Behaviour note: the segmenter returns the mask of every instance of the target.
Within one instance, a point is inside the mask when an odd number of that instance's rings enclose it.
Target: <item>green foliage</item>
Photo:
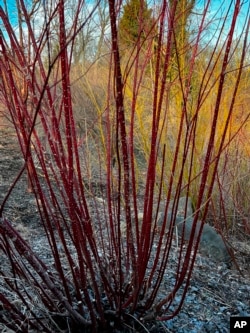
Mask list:
[[[170,7],[173,12],[174,20],[175,35],[176,43],[179,44],[183,44],[183,45],[187,43],[189,35],[189,19],[193,9],[195,5],[195,0],[181,0],[176,3],[176,1],[170,0]]]
[[[156,32],[154,28],[153,29],[154,23],[154,18],[153,20],[152,10],[148,8],[146,1],[142,0],[130,0],[124,5],[123,10],[123,14],[120,20],[119,25],[119,37],[121,45],[128,47],[133,45],[139,40],[146,41],[144,40],[150,37],[154,37]]]
[[[170,0],[170,9],[173,16],[173,22],[174,32],[173,45],[171,49],[172,57],[172,69],[171,73],[173,77],[172,79],[178,75],[176,68],[180,71],[187,75],[188,71],[188,62],[190,61],[190,57],[191,51],[189,51],[190,47],[189,39],[191,34],[190,31],[190,22],[189,22],[193,9],[195,5],[195,0],[181,0],[177,2],[173,0]]]

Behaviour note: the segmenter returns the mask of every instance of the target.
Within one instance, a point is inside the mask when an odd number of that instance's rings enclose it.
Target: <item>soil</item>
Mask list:
[[[144,328],[133,331],[158,332],[174,332],[178,333],[187,332],[209,332],[213,333],[218,332],[229,333],[230,321],[230,316],[250,316],[250,252],[249,237],[242,235],[241,239],[231,236],[229,242],[233,247],[235,251],[235,257],[238,267],[234,264],[232,268],[228,269],[223,263],[218,265],[207,258],[198,255],[187,295],[182,309],[177,316],[170,320],[161,322],[157,322],[153,321],[145,324]],[[42,229],[36,204],[32,193],[27,192],[27,179],[24,173],[20,178],[4,205],[3,214],[22,235],[25,239],[29,240],[37,253],[40,253],[42,259],[46,261],[52,260],[46,254],[44,239],[44,233]],[[17,144],[15,134],[6,128],[0,127],[0,205],[4,202],[6,195],[22,167],[24,162]],[[1,302],[0,305],[0,332],[13,332],[5,327],[1,322]],[[4,283],[0,276],[0,293],[4,288]],[[181,295],[177,295],[175,300],[172,306],[177,305]],[[0,263],[1,272],[6,266],[6,263]],[[159,293],[164,295],[164,289]]]

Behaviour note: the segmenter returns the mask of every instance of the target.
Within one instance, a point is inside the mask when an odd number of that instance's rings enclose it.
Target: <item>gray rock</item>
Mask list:
[[[231,257],[229,253],[228,248],[225,244],[221,236],[213,227],[206,223],[203,226],[200,240],[199,249],[201,253],[208,256],[217,262],[225,262],[229,266],[231,261]],[[176,212],[176,216],[174,220],[171,225],[177,228],[178,237],[182,238],[183,236],[185,241],[189,241],[194,223],[193,213],[191,199],[189,198],[180,198],[178,206]],[[194,239],[197,239],[199,233],[202,226],[202,221],[198,220],[196,224],[194,235]],[[166,229],[169,230],[170,225],[172,217],[172,212],[171,210],[173,206],[170,205],[170,209],[168,211],[166,225]],[[164,220],[164,212],[159,212],[157,224],[161,226]],[[185,215],[187,216],[185,219]]]
[[[177,203],[173,200],[171,200],[168,206],[168,211],[171,214],[172,211],[176,212],[176,215],[179,216],[188,217],[193,215],[193,208],[192,199],[189,197],[180,197]],[[165,210],[166,204],[165,202],[161,202],[159,206],[159,212],[164,212]],[[155,210],[157,209],[156,205],[154,206]],[[177,209],[176,207],[177,205]]]
[[[213,227],[206,223],[205,223],[202,230],[201,235],[199,247],[200,252],[212,258],[217,262],[224,262],[229,265],[231,261],[231,257],[228,251],[228,249],[223,240],[221,236]],[[185,220],[177,216],[176,221],[176,225],[178,230],[178,234],[182,237],[184,231],[184,240],[189,241],[192,230],[194,223],[194,219],[189,217]],[[194,239],[197,239],[199,233],[202,226],[202,221],[198,220],[195,228]]]

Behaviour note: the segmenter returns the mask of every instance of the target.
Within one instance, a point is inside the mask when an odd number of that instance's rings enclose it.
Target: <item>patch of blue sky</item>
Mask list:
[[[6,0],[5,2],[2,0],[0,0],[0,4],[3,9],[8,16],[9,20],[13,30],[15,31],[19,29],[18,24],[18,10],[16,0]],[[5,28],[0,18],[0,29],[1,29],[4,36],[7,37],[6,34]],[[28,11],[34,1],[25,1],[25,4],[27,4],[27,7]],[[35,23],[34,21],[33,24]]]
[[[207,41],[212,39],[216,40],[223,24],[225,25],[221,37],[223,40],[227,37],[231,24],[234,10],[237,0],[196,0],[194,12],[190,24],[192,29],[198,29],[205,7],[209,3],[208,11],[206,15],[203,36]],[[246,23],[249,18],[250,0],[240,0],[240,12],[237,20],[235,34],[235,38],[241,35],[242,31],[244,31],[246,27]],[[16,7],[16,0],[5,0],[7,1],[0,0],[0,4],[5,10],[5,4],[6,2],[9,17],[11,24],[14,29],[18,29],[18,11]],[[34,23],[37,29],[44,23],[44,18],[43,3],[44,5],[49,1],[43,0],[24,0],[26,5],[27,3],[29,8],[36,2],[40,2],[40,15],[38,11]],[[92,10],[97,0],[85,0],[84,2],[85,9],[84,11],[86,16]],[[68,0],[64,3],[68,5],[73,4],[76,6],[76,0]],[[156,6],[157,2],[156,0],[148,0],[150,6]],[[94,20],[97,28],[98,26],[98,17],[93,16],[93,22]],[[0,27],[5,33],[1,20],[0,21]],[[98,29],[95,29],[96,34],[98,35]]]
[[[222,38],[227,36],[230,29],[237,0],[209,0],[211,1],[205,0],[198,0],[195,5],[198,15],[203,13],[206,6],[209,3],[208,11],[206,17],[206,22],[209,26],[208,33],[212,34],[217,37],[224,24]],[[250,17],[249,15],[250,7],[250,0],[240,0],[240,10],[237,19],[235,30],[235,37],[240,36],[245,29]]]
[[[4,10],[6,13],[6,9],[10,21],[13,27],[18,25],[18,12],[15,0],[6,0],[4,4],[4,1],[2,0],[0,0],[0,4],[1,6]]]

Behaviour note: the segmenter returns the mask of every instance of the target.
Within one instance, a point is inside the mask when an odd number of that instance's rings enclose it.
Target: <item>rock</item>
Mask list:
[[[171,213],[173,210],[176,211],[176,215],[179,216],[185,217],[192,216],[193,214],[193,208],[192,199],[189,197],[180,197],[178,201],[178,203],[173,200],[171,200],[168,207],[168,211]],[[159,212],[164,212],[165,210],[166,203],[165,202],[161,202],[159,206]],[[155,206],[155,212],[156,210],[156,204]],[[177,204],[177,209],[175,208],[176,206]]]
[[[205,223],[202,230],[199,247],[200,252],[212,258],[217,262],[224,262],[229,265],[231,261],[231,257],[225,244],[220,234],[216,232],[214,228],[208,224]],[[178,231],[179,236],[182,237],[184,231],[184,239],[189,242],[194,220],[191,216],[185,220],[180,217],[176,217],[176,224]],[[202,226],[202,222],[198,219],[195,230],[194,239],[196,239]]]
[[[229,266],[231,262],[231,257],[229,253],[228,249],[223,240],[221,236],[213,227],[206,223],[205,223],[202,230],[199,247],[200,252],[208,256],[217,262],[224,262]],[[175,220],[173,225],[177,227],[178,236],[182,238],[183,236],[185,241],[189,241],[192,230],[194,223],[192,204],[191,198],[180,197],[178,205]],[[168,211],[166,228],[169,229],[172,217],[173,203],[170,203],[170,207]],[[197,239],[200,230],[202,226],[202,221],[198,220],[196,226],[194,235],[194,239]],[[164,218],[164,211],[158,213],[158,220],[157,222],[159,226],[162,225]]]
[[[177,216],[188,217],[193,215],[193,208],[192,199],[189,197],[180,197],[178,202],[176,214]],[[169,206],[169,211],[171,212],[176,204],[175,204],[174,200],[171,200]]]

